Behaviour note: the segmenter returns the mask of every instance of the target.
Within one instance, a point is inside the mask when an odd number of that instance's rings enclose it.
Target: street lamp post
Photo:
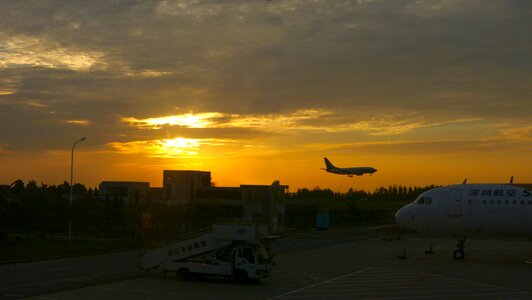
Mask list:
[[[69,239],[73,238],[72,237],[72,212],[73,192],[73,165],[74,149],[77,143],[81,142],[87,139],[85,138],[87,137],[82,137],[82,138],[78,140],[73,144],[71,154],[71,165],[70,184],[70,205],[69,224]]]

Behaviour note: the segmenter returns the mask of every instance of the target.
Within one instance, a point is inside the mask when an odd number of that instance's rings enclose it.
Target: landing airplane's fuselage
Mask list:
[[[340,168],[335,166],[325,157],[324,156],[324,160],[326,167],[324,170],[330,173],[336,174],[347,175],[351,177],[355,175],[360,176],[364,174],[370,174],[370,175],[378,171],[374,168],[370,167],[358,167],[344,168]]]
[[[354,175],[359,176],[365,174],[372,174],[377,171],[376,169],[369,167],[357,167],[355,168],[337,168],[325,169],[327,172],[336,174],[349,175]]]
[[[480,235],[489,236],[504,236],[532,238],[532,184],[463,184],[432,189],[422,194],[413,202],[400,209],[396,214],[397,222],[408,228],[420,231],[426,231],[438,233],[445,233],[464,236]]]

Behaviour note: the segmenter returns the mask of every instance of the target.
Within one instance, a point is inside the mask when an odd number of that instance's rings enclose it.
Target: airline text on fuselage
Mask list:
[[[516,189],[481,189],[471,189],[468,194],[469,197],[515,197],[518,195]],[[530,190],[529,189],[525,189],[522,194],[522,197],[528,197],[532,196],[532,194]]]

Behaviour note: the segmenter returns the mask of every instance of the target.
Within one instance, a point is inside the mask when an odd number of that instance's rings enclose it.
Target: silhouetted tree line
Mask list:
[[[48,185],[43,183],[39,185],[34,181],[29,181],[25,186],[22,181],[18,180],[9,187],[4,187],[0,194],[0,232],[4,234],[8,233],[41,234],[67,234],[69,218],[72,215],[73,223],[73,233],[96,236],[103,235],[109,236],[109,228],[117,226],[123,218],[124,203],[120,201],[106,201],[97,197],[97,190],[88,188],[81,184],[73,185],[74,202],[70,206],[70,185],[66,182],[59,185]]]
[[[183,232],[206,227],[222,218],[234,218],[243,216],[240,208],[220,206],[169,207],[163,204],[135,201],[129,204],[120,198],[112,197],[108,199],[98,196],[98,190],[86,187],[78,183],[73,186],[74,202],[70,205],[70,186],[67,182],[57,185],[38,184],[34,181],[24,182],[18,180],[9,187],[1,186],[0,191],[0,244],[7,234],[44,235],[67,235],[69,218],[71,215],[74,236],[117,238],[137,238],[141,239],[141,235],[157,240],[169,239]],[[368,191],[351,189],[343,193],[317,187],[310,190],[305,188],[299,189],[294,193],[287,194],[286,198],[302,204],[287,204],[286,213],[286,225],[296,227],[314,223],[315,212],[319,207],[313,204],[305,206],[305,199],[319,199],[325,203],[329,200],[341,201],[346,203],[345,209],[338,209],[330,212],[336,222],[348,222],[364,220],[391,219],[397,207],[387,207],[379,205],[379,210],[367,211],[360,210],[357,204],[360,201],[371,201],[388,200],[397,201],[397,205],[412,201],[420,194],[434,186],[420,187],[390,186]],[[141,228],[141,215],[149,212],[151,216],[151,225]]]
[[[394,214],[399,208],[415,199],[422,193],[434,187],[433,185],[422,187],[412,187],[392,185],[387,187],[379,187],[373,191],[357,190],[351,188],[346,192],[335,192],[327,188],[323,189],[315,187],[311,190],[306,188],[298,189],[296,192],[287,194],[288,199],[293,200],[288,202],[285,209],[286,213],[286,227],[307,228],[315,226],[316,222],[316,212],[320,209],[326,209],[330,217],[331,225],[349,224],[354,225],[387,224],[394,222]],[[363,205],[363,204],[375,203],[375,205]],[[337,205],[326,205],[333,202]],[[338,203],[344,203],[345,205],[338,205]]]
[[[372,191],[358,190],[351,188],[346,193],[339,192],[335,192],[327,188],[323,189],[317,186],[310,190],[306,188],[300,188],[294,193],[289,193],[288,196],[291,199],[319,199],[342,200],[372,200],[374,201],[383,200],[404,201],[413,200],[422,193],[436,186],[432,185],[423,187],[401,186],[394,185],[386,187],[380,187]]]
[[[73,185],[73,200],[70,206],[70,186],[67,182],[57,185],[38,184],[34,181],[24,182],[18,180],[9,187],[0,185],[0,244],[7,239],[8,234],[38,235],[44,237],[48,235],[66,236],[68,232],[69,217],[72,217],[72,230],[74,237],[112,238],[123,239],[140,239],[152,241],[169,239],[185,232],[207,227],[220,218],[230,218],[243,217],[241,208],[219,206],[213,207],[200,206],[186,207],[169,207],[164,204],[139,201],[136,196],[131,203],[126,203],[122,197],[103,197],[98,194],[98,189],[87,188],[80,183]],[[141,215],[150,213],[151,218],[149,226],[142,226]]]

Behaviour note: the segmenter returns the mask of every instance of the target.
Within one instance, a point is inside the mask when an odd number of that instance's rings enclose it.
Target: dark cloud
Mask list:
[[[10,1],[0,3],[0,89],[0,144],[16,149],[45,149],[70,142],[81,135],[92,135],[94,143],[103,148],[106,143],[128,138],[147,139],[178,135],[193,137],[248,137],[257,135],[260,130],[234,128],[201,130],[167,128],[152,132],[133,129],[120,122],[120,117],[129,116],[144,118],[176,114],[176,110],[197,112],[210,111],[245,114],[289,113],[307,108],[320,108],[332,111],[336,115],[318,120],[307,120],[305,124],[335,125],[354,122],[352,115],[378,119],[383,115],[403,113],[407,121],[413,113],[423,120],[434,118],[441,119],[483,118],[496,122],[530,124],[530,114],[522,113],[530,110],[531,28],[530,1],[284,1]],[[66,124],[65,120],[88,120],[89,125]]]

